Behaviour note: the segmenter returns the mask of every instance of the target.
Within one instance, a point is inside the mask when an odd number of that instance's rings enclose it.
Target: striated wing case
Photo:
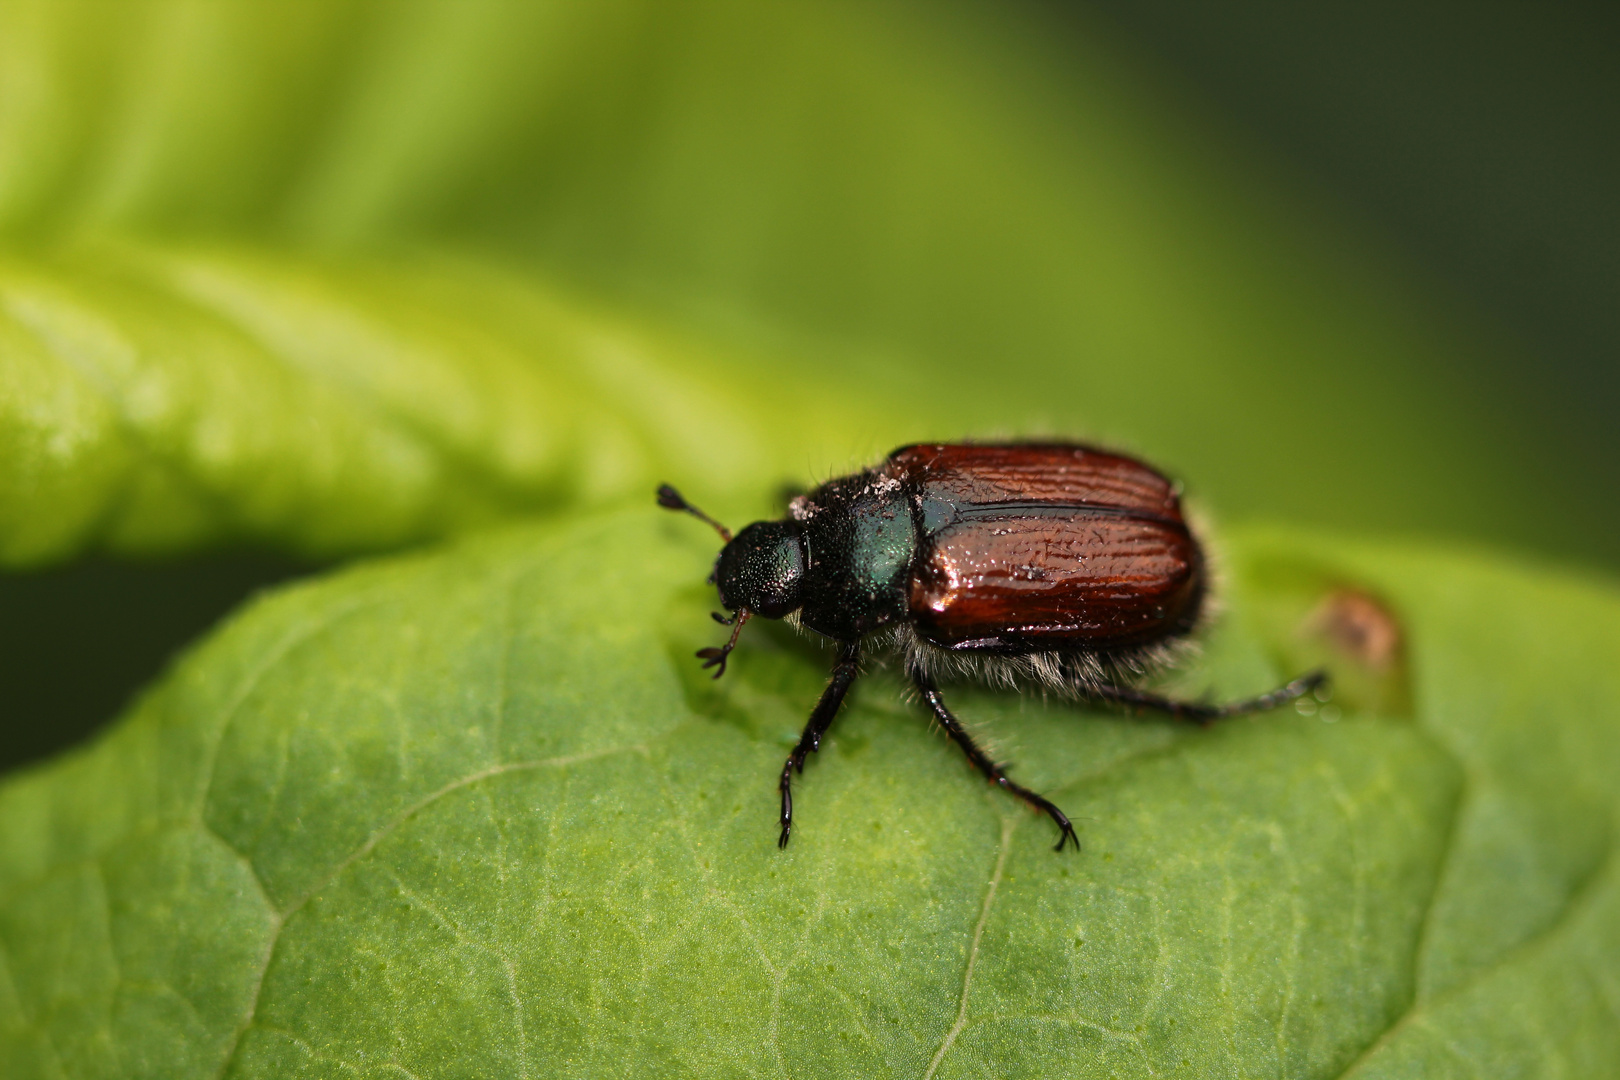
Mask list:
[[[909,583],[909,611],[922,638],[947,649],[1016,652],[1068,648],[1126,648],[1186,631],[1195,622],[1204,587],[1201,553],[1183,518],[1174,486],[1166,477],[1134,459],[1071,444],[1018,444],[1010,445],[924,445],[901,448],[891,456],[884,470],[911,489],[921,544]]]

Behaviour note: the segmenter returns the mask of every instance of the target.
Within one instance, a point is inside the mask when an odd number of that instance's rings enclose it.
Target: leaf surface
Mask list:
[[[437,552],[356,568],[264,598],[193,653],[106,738],[70,759],[9,782],[0,797],[0,932],[6,1075],[531,1075],[1425,1075],[1620,1063],[1610,1021],[1619,910],[1609,850],[1620,687],[1607,657],[1620,639],[1620,601],[1609,590],[1450,555],[1254,533],[1234,544],[1232,609],[1179,685],[1224,697],[1267,687],[1303,661],[1300,615],[1333,589],[1354,585],[1378,595],[1407,629],[1410,711],[1367,712],[1347,687],[1342,717],[1281,711],[1201,730],[958,686],[950,699],[1032,786],[1053,796],[1077,820],[1085,851],[1055,855],[1051,825],[977,779],[882,670],[870,673],[796,788],[799,826],[786,852],[775,849],[773,778],[823,680],[830,654],[779,625],[751,626],[725,680],[710,682],[690,654],[716,633],[705,617],[710,540],[696,523],[648,509],[501,533]],[[1542,633],[1575,618],[1588,632],[1564,649]]]

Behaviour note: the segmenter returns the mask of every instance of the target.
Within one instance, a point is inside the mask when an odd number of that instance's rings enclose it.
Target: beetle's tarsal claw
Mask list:
[[[712,678],[717,679],[725,673],[729,649],[711,647],[696,651],[696,656],[704,660],[702,668],[706,670],[711,667],[719,667]]]
[[[747,608],[739,608],[731,620],[724,620],[716,613],[711,613],[716,619],[727,625],[734,625],[729,639],[723,647],[710,647],[698,650],[695,655],[704,660],[703,669],[718,665],[718,669],[712,678],[718,679],[725,671],[727,658],[736,645],[742,628],[748,620],[751,614]]]

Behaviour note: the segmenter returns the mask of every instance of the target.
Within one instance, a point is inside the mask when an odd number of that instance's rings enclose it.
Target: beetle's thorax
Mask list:
[[[801,598],[800,616],[803,626],[839,640],[852,640],[906,616],[908,578],[918,542],[907,487],[881,468],[831,481],[810,494],[795,500],[790,512],[803,532],[807,560]]]

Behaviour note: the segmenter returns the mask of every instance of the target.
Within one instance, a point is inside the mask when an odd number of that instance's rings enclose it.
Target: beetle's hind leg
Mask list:
[[[1105,684],[1088,686],[1084,690],[1084,697],[1094,700],[1164,713],[1173,717],[1207,725],[1220,719],[1268,710],[1287,703],[1312,692],[1327,682],[1327,673],[1318,669],[1267,693],[1218,706],[1176,700],[1157,694],[1132,688]]]
[[[992,782],[1020,798],[1034,808],[1050,816],[1060,830],[1060,838],[1054,850],[1061,851],[1071,840],[1078,851],[1080,842],[1069,820],[1062,810],[1042,796],[1016,783],[1006,776],[1003,770],[976,742],[949,710],[932,678],[918,666],[913,665],[908,673],[937,720],[964,751],[971,762]]]
[[[819,749],[820,741],[836,715],[850,687],[857,678],[860,648],[857,640],[843,645],[839,658],[833,669],[830,680],[803,731],[800,740],[785,763],[778,783],[781,797],[779,848],[785,848],[790,836],[792,824],[791,778],[795,771],[802,773],[807,756]]]

